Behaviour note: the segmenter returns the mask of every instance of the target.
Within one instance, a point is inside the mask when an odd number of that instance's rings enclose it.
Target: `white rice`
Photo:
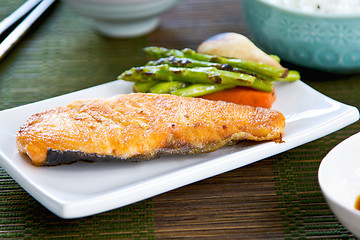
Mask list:
[[[271,3],[288,7],[292,8],[296,8],[306,12],[313,12],[332,13],[336,13],[340,14],[347,13],[360,13],[360,0],[264,0]]]

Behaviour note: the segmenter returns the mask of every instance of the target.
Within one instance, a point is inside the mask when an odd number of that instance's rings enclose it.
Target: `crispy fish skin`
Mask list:
[[[31,116],[25,124],[19,128],[16,138],[16,144],[19,152],[27,154],[35,166],[54,165],[73,162],[79,160],[99,161],[107,159],[151,158],[160,153],[196,153],[213,151],[234,141],[245,140],[263,141],[268,140],[281,142],[285,125],[285,118],[279,111],[257,107],[238,105],[221,101],[213,101],[197,98],[188,98],[172,95],[135,93],[126,95],[120,95],[106,99],[102,98],[76,101],[65,107],[54,108]]]

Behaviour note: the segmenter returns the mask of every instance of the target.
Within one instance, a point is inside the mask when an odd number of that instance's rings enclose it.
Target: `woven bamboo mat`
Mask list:
[[[0,238],[37,239],[101,238],[120,239],[177,239],[181,238],[208,239],[347,239],[354,238],[337,220],[325,203],[317,182],[317,171],[321,160],[329,150],[341,141],[360,130],[360,124],[356,123],[337,132],[289,151],[258,162],[169,192],[138,203],[104,213],[84,218],[68,220],[61,219],[51,213],[24,191],[7,173],[0,169]],[[194,48],[204,39],[219,32],[234,31],[248,34],[239,12],[241,7],[238,1],[232,0],[221,1],[211,0],[182,0],[178,6],[163,18],[160,28],[148,36],[127,40],[115,40],[99,36],[92,29],[90,22],[76,14],[60,1],[44,19],[43,23],[32,30],[0,64],[0,110],[6,109],[86,88],[114,80],[119,73],[133,66],[142,65],[147,60],[141,48],[148,45],[154,45],[178,48],[189,47]],[[303,81],[328,96],[347,104],[360,107],[360,76],[337,76],[320,73],[305,69],[299,69],[303,76]],[[24,0],[2,0],[0,6],[0,20],[17,8]]]

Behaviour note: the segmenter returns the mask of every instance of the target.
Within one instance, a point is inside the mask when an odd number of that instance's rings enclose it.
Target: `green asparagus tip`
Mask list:
[[[269,55],[269,56],[279,63],[280,63],[281,60],[280,57],[279,57],[276,55]]]

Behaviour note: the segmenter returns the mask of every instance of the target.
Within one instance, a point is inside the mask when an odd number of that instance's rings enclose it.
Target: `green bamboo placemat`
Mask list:
[[[360,124],[359,121],[334,133],[279,155],[273,160],[273,166],[276,176],[277,192],[280,206],[283,210],[281,212],[287,234],[289,239],[355,239],[353,235],[342,226],[331,211],[325,201],[319,186],[317,177],[318,169],[321,161],[330,150],[342,141],[354,134],[360,131]],[[345,75],[336,75],[299,68],[302,74],[302,80],[315,89],[332,98],[339,101],[360,108],[360,75],[349,76]]]
[[[277,192],[281,215],[284,223],[285,231],[288,239],[314,239],[318,238],[325,239],[347,239],[353,237],[339,222],[328,207],[319,188],[317,177],[318,167],[323,157],[325,156],[329,149],[322,148],[324,142],[331,141],[335,142],[333,136],[328,136],[312,143],[306,144],[301,148],[294,149],[278,156],[273,161],[273,166],[276,179]]]
[[[35,200],[27,193],[2,170],[0,172],[0,239],[6,238],[17,239],[79,239],[83,238],[90,239],[102,239],[106,238],[117,239],[154,239],[152,211],[152,204],[151,200],[144,201],[111,211],[81,219],[61,219],[52,214]]]

